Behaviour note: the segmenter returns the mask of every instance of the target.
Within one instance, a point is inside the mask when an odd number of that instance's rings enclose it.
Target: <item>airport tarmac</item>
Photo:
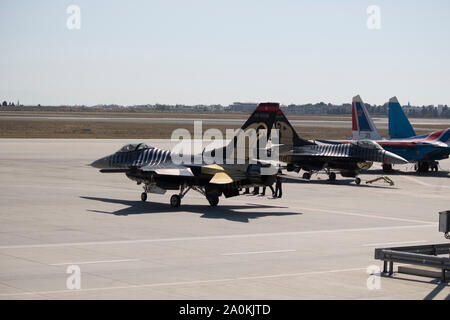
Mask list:
[[[163,195],[150,195],[147,203],[139,201],[142,188],[121,174],[102,174],[87,164],[100,157],[117,151],[128,140],[84,140],[0,139],[0,299],[356,299],[450,299],[450,287],[431,279],[395,273],[393,277],[371,278],[370,271],[382,266],[382,262],[374,260],[374,248],[421,244],[445,243],[444,235],[437,231],[438,211],[450,210],[450,160],[440,161],[441,171],[424,177],[411,172],[412,164],[401,168],[411,170],[404,175],[392,174],[395,186],[391,187],[381,182],[366,186],[365,181],[384,174],[380,171],[371,171],[361,176],[363,182],[358,187],[350,179],[339,176],[335,184],[326,183],[324,174],[305,182],[290,172],[284,179],[282,200],[258,196],[241,196],[228,199],[221,198],[218,208],[210,208],[205,198],[196,192],[189,192],[178,209],[169,206],[170,191]],[[68,267],[77,265],[81,272],[81,289],[67,289]],[[166,141],[145,141],[159,147],[167,147]]]

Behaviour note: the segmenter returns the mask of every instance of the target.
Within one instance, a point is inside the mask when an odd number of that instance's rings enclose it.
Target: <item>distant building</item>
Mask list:
[[[421,108],[422,107],[412,106],[408,103],[408,105],[407,106],[403,106],[403,111],[408,115],[412,115],[417,113],[420,112]]]
[[[211,111],[223,111],[224,109],[224,107],[223,106],[219,104],[220,105],[210,105],[209,108]]]
[[[229,106],[231,110],[232,111],[243,112],[250,113],[248,112],[253,112],[256,108],[258,104],[257,103],[253,103],[245,102],[246,103],[238,102],[234,102],[233,104]]]

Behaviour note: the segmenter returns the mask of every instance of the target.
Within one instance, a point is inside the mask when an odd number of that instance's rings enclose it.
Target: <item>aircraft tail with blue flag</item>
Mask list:
[[[407,138],[416,136],[415,132],[404,112],[396,97],[392,97],[388,103],[389,130],[389,135],[391,139],[396,139]]]
[[[373,140],[380,140],[382,139],[361,98],[359,95],[352,98],[352,132],[354,140],[362,140],[366,139]]]

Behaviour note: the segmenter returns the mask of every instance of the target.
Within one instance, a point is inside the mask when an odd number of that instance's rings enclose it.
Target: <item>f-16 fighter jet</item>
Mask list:
[[[344,177],[355,177],[355,184],[360,184],[361,180],[358,176],[360,171],[369,169],[373,162],[377,162],[395,164],[403,164],[408,162],[405,159],[383,149],[380,145],[373,141],[367,140],[361,140],[346,144],[330,144],[307,140],[300,138],[295,130],[280,109],[277,115],[275,122],[275,128],[279,130],[279,144],[280,160],[287,163],[287,170],[299,172],[302,169],[306,171],[303,175],[303,179],[310,179],[312,173],[325,170],[329,177],[329,181],[334,181],[336,178],[336,170]]]
[[[265,156],[270,159],[267,144],[279,107],[279,103],[261,103],[227,146],[211,150],[208,154],[191,155],[180,157],[172,151],[155,148],[144,143],[134,144],[127,144],[115,153],[94,161],[91,166],[99,169],[103,173],[124,173],[130,179],[135,181],[139,184],[143,184],[144,191],[141,195],[141,200],[146,202],[148,193],[164,194],[168,190],[178,190],[179,192],[171,196],[170,203],[172,207],[179,207],[182,199],[189,190],[194,190],[205,196],[211,206],[217,206],[220,196],[223,195],[227,198],[239,195],[239,190],[243,188],[272,185],[276,181],[277,170],[272,164],[259,161],[261,154],[266,152]]]

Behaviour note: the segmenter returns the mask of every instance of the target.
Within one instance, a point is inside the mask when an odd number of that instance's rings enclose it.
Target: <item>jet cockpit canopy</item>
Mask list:
[[[383,148],[376,142],[372,140],[356,140],[358,141],[353,141],[352,144],[356,145],[363,148],[372,149],[376,149],[383,150]]]
[[[145,149],[150,149],[155,148],[145,143],[133,143],[131,144],[127,144],[120,148],[118,152],[125,153],[123,152],[128,152],[137,151]]]

